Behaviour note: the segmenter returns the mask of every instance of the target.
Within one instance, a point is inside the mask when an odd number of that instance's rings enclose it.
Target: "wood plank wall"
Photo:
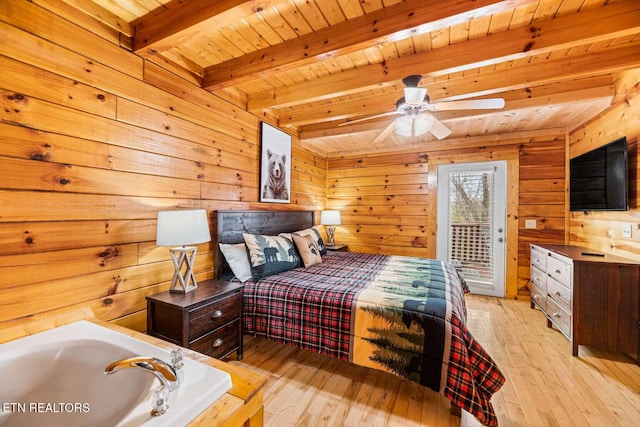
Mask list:
[[[327,209],[341,209],[342,225],[337,227],[336,240],[349,245],[350,250],[371,253],[384,253],[415,256],[435,257],[437,165],[441,164],[499,160],[508,160],[508,194],[507,263],[507,297],[528,296],[529,268],[529,242],[566,243],[566,199],[565,158],[566,134],[558,131],[492,137],[469,138],[458,141],[428,142],[429,149],[404,153],[343,156],[333,156],[328,159],[327,180]],[[536,219],[536,229],[525,229],[525,219]]]
[[[157,210],[182,208],[231,209],[320,209],[324,208],[326,159],[308,151],[294,138],[292,153],[292,204],[259,204],[259,118],[252,115],[137,56],[120,46],[117,34],[75,14],[61,1],[32,2],[8,0],[0,2],[0,172],[0,322],[67,308],[89,306],[99,318],[139,330],[146,329],[145,296],[168,289],[173,269],[167,248],[154,245]],[[213,277],[212,243],[199,245],[195,273],[199,281]],[[99,36],[86,31],[83,27],[91,27]],[[55,9],[55,14],[38,4]]]
[[[571,158],[612,141],[623,136],[627,136],[628,150],[629,200],[630,210],[625,212],[570,212],[570,243],[585,246],[601,251],[637,260],[640,256],[640,191],[638,180],[640,161],[638,154],[640,133],[640,68],[622,73],[615,81],[616,87],[616,97],[611,107],[594,119],[572,132],[569,137]],[[622,224],[632,224],[632,238],[622,238]]]

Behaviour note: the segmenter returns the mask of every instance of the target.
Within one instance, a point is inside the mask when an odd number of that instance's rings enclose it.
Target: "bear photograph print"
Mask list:
[[[261,181],[260,190],[260,202],[290,203],[291,141],[291,136],[284,132],[262,121],[261,126],[261,166],[260,177]]]

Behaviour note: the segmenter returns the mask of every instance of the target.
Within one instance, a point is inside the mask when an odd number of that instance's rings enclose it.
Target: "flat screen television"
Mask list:
[[[628,210],[628,196],[627,145],[626,136],[576,157],[570,160],[570,211],[588,211],[592,210],[605,211],[623,211]]]

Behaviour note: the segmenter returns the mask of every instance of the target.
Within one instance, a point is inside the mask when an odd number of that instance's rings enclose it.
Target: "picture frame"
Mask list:
[[[260,179],[260,202],[286,203],[290,203],[291,179],[291,152],[292,136],[265,122],[261,122],[260,136],[261,146]]]

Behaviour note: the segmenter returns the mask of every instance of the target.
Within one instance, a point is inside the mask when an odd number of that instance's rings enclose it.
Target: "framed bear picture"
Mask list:
[[[261,122],[261,150],[260,187],[260,202],[290,203],[291,167],[291,149],[292,139],[290,135],[264,122]]]

